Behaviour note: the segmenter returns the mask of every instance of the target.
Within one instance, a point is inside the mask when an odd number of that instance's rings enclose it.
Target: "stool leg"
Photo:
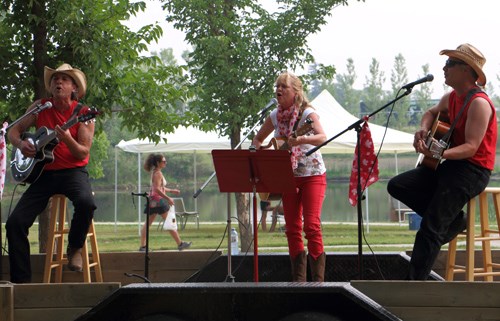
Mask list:
[[[468,210],[467,222],[466,239],[466,259],[465,268],[466,272],[465,279],[467,281],[474,281],[474,263],[475,247],[474,243],[475,229],[475,221],[476,203],[476,199],[474,198],[469,201],[467,206]]]
[[[64,195],[55,195],[51,198],[50,207],[51,205],[50,213],[51,217],[50,218],[47,248],[46,259],[43,282],[50,283],[52,271],[55,268],[55,274],[54,276],[55,282],[62,283],[62,275],[64,260],[64,234],[68,234],[68,229],[65,228],[66,210],[66,199]]]
[[[89,232],[91,248],[92,252],[92,257],[93,263],[96,282],[103,282],[102,272],[101,267],[100,257],[97,243],[95,229],[94,221],[92,219],[92,221]]]
[[[500,233],[500,193],[494,193],[493,195],[493,199],[495,211],[496,218],[497,224],[497,232]]]
[[[456,237],[451,241],[449,242],[448,247],[448,254],[447,258],[446,269],[445,280],[448,281],[453,281],[455,268],[456,259],[457,241],[458,237]]]
[[[53,253],[55,242],[55,233],[57,221],[57,211],[54,211],[54,206],[51,212],[49,226],[48,240],[46,250],[45,266],[44,270],[43,283],[50,283],[52,269],[52,265]]]
[[[480,194],[480,221],[482,244],[482,248],[483,266],[482,271],[488,274],[483,277],[485,281],[493,281],[493,276],[491,275],[492,269],[491,244],[489,228],[488,209],[488,194],[484,192]],[[494,197],[494,195],[491,196]]]
[[[88,231],[86,240],[82,249],[82,267],[84,282],[88,283],[92,282],[90,270],[93,266],[94,269],[96,282],[103,282],[101,267],[100,262],[99,253],[97,245],[94,221],[92,220],[91,224]],[[91,253],[92,257],[92,261],[90,260],[90,256],[88,242],[90,242]]]
[[[82,248],[82,267],[83,279],[85,283],[90,283],[91,281],[90,271],[89,262],[89,255],[88,251],[87,240],[86,240]]]

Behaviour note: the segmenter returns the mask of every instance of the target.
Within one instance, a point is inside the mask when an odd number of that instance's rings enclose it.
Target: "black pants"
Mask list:
[[[422,217],[421,225],[415,239],[408,277],[411,280],[427,280],[442,245],[448,241],[450,228],[460,219],[459,214],[470,199],[481,193],[487,186],[491,174],[489,170],[475,165],[465,160],[457,161],[446,160],[435,170],[422,166],[398,175],[390,180],[387,187],[389,194],[407,205]]]
[[[28,239],[29,229],[33,224],[37,217],[46,207],[51,196],[55,194],[64,194],[72,202],[75,211],[71,220],[68,241],[69,246],[73,248],[81,248],[85,242],[89,227],[96,207],[89,180],[88,173],[85,168],[76,168],[53,171],[44,171],[36,182],[31,184],[21,197],[12,213],[8,218],[6,224],[6,234],[8,241],[8,245],[11,281],[15,283],[26,283],[31,281],[30,246]]]

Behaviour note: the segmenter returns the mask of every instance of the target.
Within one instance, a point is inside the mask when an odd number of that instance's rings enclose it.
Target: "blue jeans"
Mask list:
[[[11,281],[15,283],[24,283],[31,282],[30,247],[28,239],[29,229],[33,224],[38,215],[45,209],[51,196],[55,194],[65,194],[73,204],[75,211],[71,220],[70,229],[68,236],[68,245],[73,248],[81,248],[85,241],[96,207],[87,170],[83,168],[75,168],[52,171],[44,171],[38,179],[30,185],[21,197],[6,223],[6,234],[8,242]]]
[[[446,160],[435,170],[421,166],[396,176],[389,181],[387,188],[390,195],[399,200],[408,206],[422,217],[421,225],[415,239],[408,276],[409,280],[427,280],[442,245],[449,241],[450,227],[457,224],[457,220],[462,220],[461,211],[470,199],[478,195],[487,187],[491,173],[488,169],[473,164],[465,160],[454,161]]]

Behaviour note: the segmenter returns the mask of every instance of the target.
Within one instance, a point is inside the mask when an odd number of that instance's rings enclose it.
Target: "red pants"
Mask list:
[[[283,193],[283,199],[284,215],[286,226],[286,234],[288,242],[289,253],[292,258],[296,257],[300,252],[304,251],[304,242],[301,234],[305,232],[305,237],[308,241],[307,243],[308,253],[315,259],[324,252],[323,241],[321,227],[321,211],[326,189],[326,174],[322,175],[305,177],[295,177],[296,189],[296,193]]]

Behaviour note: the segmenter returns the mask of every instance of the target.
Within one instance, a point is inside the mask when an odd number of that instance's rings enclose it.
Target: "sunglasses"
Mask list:
[[[450,68],[456,65],[467,65],[466,63],[461,61],[447,59],[445,63],[445,67]]]

